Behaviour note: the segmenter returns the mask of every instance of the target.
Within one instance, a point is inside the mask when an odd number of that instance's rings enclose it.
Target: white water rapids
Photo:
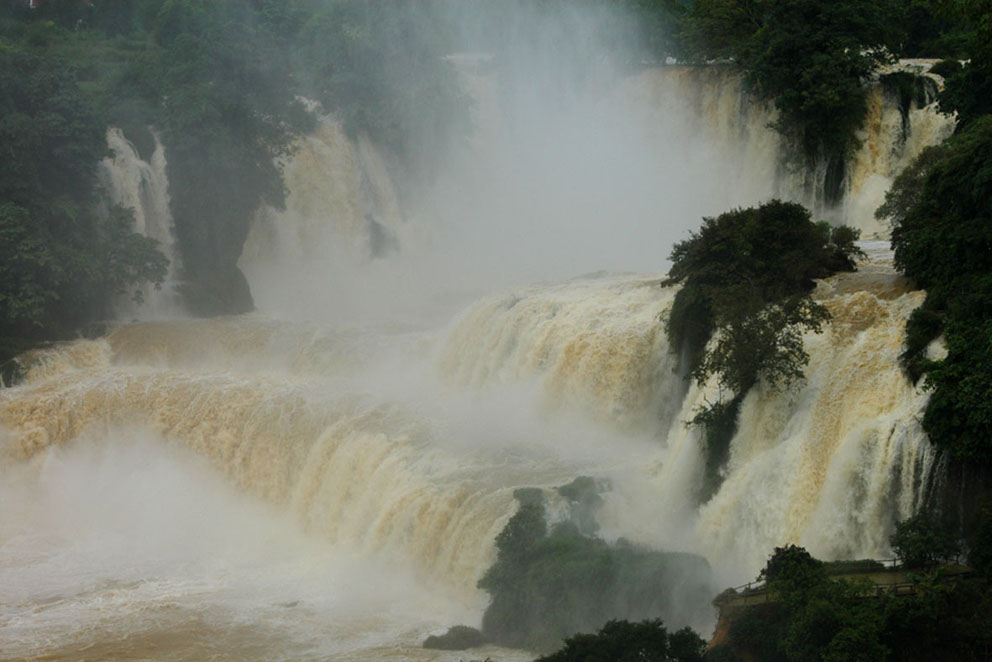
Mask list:
[[[602,517],[603,535],[704,554],[714,566],[719,586],[753,577],[772,547],[795,541],[823,558],[882,556],[895,518],[914,511],[931,456],[914,418],[924,403],[897,368],[903,323],[922,295],[907,290],[878,258],[859,273],[829,279],[817,293],[836,318],[824,334],[806,338],[812,358],[805,386],[789,394],[755,392],[745,402],[725,485],[698,511],[692,497],[703,466],[698,441],[681,423],[709,394],[692,387],[684,402],[658,318],[672,299],[653,276],[612,276],[519,290],[481,300],[445,329],[334,328],[255,316],[205,321],[152,322],[117,327],[103,340],[81,341],[39,355],[26,383],[0,393],[4,461],[0,529],[0,620],[8,658],[76,659],[70,652],[93,647],[95,657],[144,656],[160,650],[162,659],[237,658],[418,659],[421,638],[458,621],[477,625],[486,597],[473,587],[493,558],[493,540],[512,513],[515,486],[558,486],[583,473],[610,480]],[[706,628],[712,613],[668,614],[666,621]]]
[[[894,274],[885,246],[874,242],[860,271],[820,282],[816,295],[835,317],[824,333],[804,338],[811,359],[803,385],[783,394],[756,389],[744,403],[723,486],[708,504],[694,502],[703,466],[698,434],[683,424],[696,408],[718,396],[711,388],[684,387],[660,323],[675,294],[658,286],[662,274],[583,273],[598,268],[662,269],[668,246],[707,215],[786,191],[767,110],[746,104],[738,83],[723,73],[673,69],[645,72],[600,97],[592,107],[537,127],[484,127],[472,148],[487,156],[440,182],[447,208],[428,198],[403,211],[384,159],[369,142],[349,141],[330,117],[287,164],[287,211],[263,210],[241,259],[262,313],[209,320],[164,319],[114,326],[104,339],[78,341],[34,353],[25,382],[0,394],[0,660],[154,659],[159,660],[393,660],[530,659],[530,654],[491,647],[459,654],[422,650],[421,640],[459,622],[478,626],[487,598],[474,584],[493,560],[495,538],[514,511],[513,489],[523,486],[552,488],[585,474],[608,480],[601,535],[706,556],[714,570],[712,595],[684,595],[685,609],[664,615],[667,626],[693,625],[706,637],[715,617],[707,603],[721,588],[752,579],[774,546],[797,542],[821,558],[885,557],[893,523],[917,508],[933,458],[917,423],[925,399],[897,368],[905,319],[923,299]],[[892,177],[901,159],[927,142],[871,140],[850,187]],[[127,180],[123,139],[116,160],[105,165],[115,187],[147,191],[155,172]],[[375,250],[372,227],[395,241],[396,256]],[[493,295],[473,267],[501,267]],[[870,227],[853,192],[843,212]],[[517,242],[519,262],[500,249]],[[490,82],[474,78],[478,99]],[[598,138],[577,143],[574,132]]]

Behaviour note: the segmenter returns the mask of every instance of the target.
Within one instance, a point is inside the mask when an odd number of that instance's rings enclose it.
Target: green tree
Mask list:
[[[713,218],[704,218],[702,229],[674,246],[670,258],[672,265],[662,286],[681,284],[665,324],[671,351],[686,358],[682,368],[702,385],[714,374],[721,387],[733,393],[729,402],[717,401],[697,412],[691,423],[704,426],[707,446],[707,477],[701,493],[704,499],[719,485],[719,471],[725,461],[741,401],[751,387],[761,381],[771,388],[784,388],[801,379],[808,357],[802,345],[802,331],[819,331],[830,314],[810,297],[816,279],[855,268],[857,230],[813,223],[808,211],[798,204],[774,200],[758,207],[734,210]]]
[[[831,203],[840,197],[847,158],[859,146],[855,132],[861,127],[868,112],[863,83],[889,57],[886,48],[897,38],[893,26],[893,2],[874,2],[803,0],[699,0],[693,3],[688,31],[700,58],[730,58],[745,71],[745,80],[760,96],[773,101],[780,114],[776,128],[792,141],[804,159],[804,171],[811,176],[820,164],[825,167],[824,194]],[[808,187],[817,184],[808,176]]]
[[[898,522],[890,542],[897,557],[903,566],[909,568],[919,568],[957,560],[960,555],[960,546],[955,536],[933,516],[928,513],[922,512],[910,518]]]
[[[982,116],[992,113],[992,0],[964,0],[956,3],[949,3],[955,10],[959,21],[972,27],[972,31],[967,35],[964,47],[968,61],[960,70],[947,78],[945,88],[939,98],[940,110],[949,113],[956,113],[959,129],[963,129]]]
[[[759,579],[764,580],[770,588],[784,590],[790,594],[803,588],[820,584],[827,578],[826,564],[816,559],[804,548],[796,545],[789,544],[783,547],[775,548],[772,554],[759,574]]]
[[[579,634],[565,640],[565,646],[555,653],[538,658],[537,662],[582,662],[594,660],[609,660],[617,662],[702,662],[706,643],[700,636],[687,627],[670,634],[660,620],[644,621],[637,623],[613,620],[608,622],[595,634]]]
[[[25,339],[40,340],[64,337],[86,322],[109,314],[112,297],[133,285],[162,281],[167,263],[152,241],[132,233],[133,217],[118,209],[103,217],[97,213],[96,165],[106,152],[103,123],[76,79],[75,69],[65,60],[43,48],[0,46],[0,155],[0,269],[0,337],[19,339],[4,346],[23,348]],[[59,28],[44,22],[38,26],[46,34]]]
[[[903,358],[913,379],[925,376],[925,388],[932,391],[922,423],[931,441],[957,458],[984,465],[992,461],[992,399],[988,398],[992,390],[992,310],[988,307],[992,289],[992,210],[988,202],[992,197],[992,114],[974,120],[942,145],[925,151],[894,183],[877,215],[891,221],[896,267],[928,291],[924,305],[912,315],[907,326],[907,345]],[[943,333],[948,356],[938,360],[926,356],[928,344]]]

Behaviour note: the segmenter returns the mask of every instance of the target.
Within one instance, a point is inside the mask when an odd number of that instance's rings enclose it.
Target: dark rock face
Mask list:
[[[208,274],[198,274],[201,278],[196,278],[189,274],[179,289],[189,310],[194,316],[203,317],[231,314],[239,314],[254,311],[254,306],[248,283],[241,271],[234,265],[218,265],[217,269],[213,270]]]
[[[423,644],[424,648],[439,650],[464,650],[481,646],[487,643],[485,636],[478,630],[469,626],[458,625],[450,628],[444,635],[427,637]]]

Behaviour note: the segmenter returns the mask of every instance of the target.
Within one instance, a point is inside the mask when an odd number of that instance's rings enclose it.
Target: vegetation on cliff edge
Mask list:
[[[490,593],[492,600],[483,617],[482,632],[490,640],[500,645],[539,651],[553,651],[566,638],[580,632],[592,632],[611,619],[649,619],[672,613],[685,613],[706,604],[710,595],[708,563],[695,555],[651,551],[623,542],[611,544],[595,536],[582,534],[575,516],[550,528],[546,522],[545,499],[540,489],[517,489],[518,510],[496,539],[497,559],[477,584]],[[568,499],[573,507],[580,502]]]
[[[65,337],[90,320],[108,315],[110,298],[126,284],[163,279],[165,263],[150,243],[119,229],[124,216],[115,212],[109,221],[97,217],[99,194],[95,187],[96,164],[106,153],[105,128],[119,125],[146,160],[154,147],[153,128],[166,146],[171,205],[181,257],[183,293],[192,312],[205,315],[251,310],[251,292],[236,265],[253,215],[260,205],[282,206],[285,193],[276,159],[314,122],[300,99],[306,95],[341,115],[351,133],[367,132],[405,164],[432,164],[424,155],[437,151],[465,115],[450,64],[441,57],[448,42],[435,27],[434,3],[417,1],[389,7],[360,0],[110,0],[91,2],[67,0],[30,8],[26,2],[0,3],[0,71],[3,111],[3,228],[15,257],[4,261],[8,273],[0,290],[4,318],[0,336],[12,336],[11,350],[44,338]]]
[[[768,662],[845,662],[926,661],[938,659],[984,660],[992,643],[992,593],[985,582],[947,578],[939,567],[922,573],[906,575],[912,590],[894,593],[879,589],[868,579],[829,577],[827,565],[813,558],[803,549],[792,545],[776,549],[761,575],[773,600],[729,613],[729,639],[709,651],[706,659],[712,662],[758,659]]]
[[[672,265],[662,286],[681,285],[665,323],[670,350],[685,358],[683,368],[702,386],[713,376],[721,388],[721,398],[697,413],[692,422],[704,427],[707,445],[707,476],[702,498],[706,499],[719,483],[719,471],[725,462],[729,442],[735,431],[738,410],[746,393],[760,381],[770,388],[784,388],[801,379],[808,357],[802,343],[802,331],[818,331],[829,316],[827,310],[811,298],[815,280],[855,268],[857,230],[844,226],[832,228],[826,223],[814,223],[808,211],[799,204],[774,200],[755,208],[737,209],[703,221],[702,228],[674,246],[670,257]],[[730,399],[722,398],[725,389]]]

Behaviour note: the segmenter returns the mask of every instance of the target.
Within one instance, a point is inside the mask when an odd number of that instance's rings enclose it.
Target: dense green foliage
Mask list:
[[[952,4],[960,21],[966,21],[973,27],[963,40],[963,56],[969,60],[961,69],[946,77],[946,87],[939,99],[941,111],[957,113],[959,128],[963,128],[984,115],[992,114],[992,0],[962,0]]]
[[[976,14],[973,7],[968,7],[968,0],[962,2],[958,0],[935,2],[931,0],[901,0],[892,4],[891,19],[895,32],[897,52],[900,57],[917,58],[955,58],[966,57],[968,41],[974,37],[975,19]]]
[[[168,261],[155,249],[155,242],[132,233],[133,218],[126,209],[112,208],[104,218],[97,212],[96,167],[106,151],[103,122],[87,96],[80,89],[72,63],[61,57],[0,40],[0,174],[0,338],[7,338],[0,350],[0,361],[24,345],[23,338],[47,339],[62,336],[88,321],[107,314],[112,298],[144,282],[162,282]]]
[[[969,565],[982,573],[988,578],[992,578],[992,502],[985,502],[979,510],[976,524],[969,533],[967,542],[968,546],[968,561]]]
[[[115,211],[107,221],[96,216],[95,166],[106,153],[105,130],[109,124],[122,127],[141,155],[148,159],[158,133],[167,152],[171,207],[181,256],[183,291],[191,311],[201,314],[247,311],[253,306],[247,284],[236,266],[254,212],[263,203],[279,207],[283,202],[283,182],[274,158],[286,153],[295,138],[313,124],[300,99],[308,96],[342,117],[352,133],[367,132],[408,165],[434,163],[424,155],[441,147],[466,117],[449,64],[441,57],[449,42],[433,28],[435,4],[427,0],[394,4],[347,0],[107,0],[93,3],[65,0],[30,9],[25,1],[0,3],[0,142],[5,157],[0,164],[0,196],[6,252],[0,335],[36,338],[64,336],[89,319],[108,314],[109,298],[132,282],[163,279],[165,264],[150,243],[121,230],[127,217]]]
[[[702,662],[706,642],[688,627],[669,634],[660,620],[644,621],[637,623],[613,620],[608,622],[595,634],[579,634],[565,640],[565,646],[555,653],[541,657],[535,662],[586,662],[597,660],[616,662]]]
[[[892,538],[892,547],[902,566],[908,568],[921,568],[958,560],[960,553],[960,546],[955,536],[933,516],[925,512],[921,512],[914,516],[898,523]]]
[[[939,569],[930,574],[913,576],[913,591],[907,595],[880,591],[870,580],[830,579],[824,564],[814,559],[800,547],[777,548],[763,572],[772,601],[742,610],[731,617],[729,642],[709,652],[707,659],[724,661],[752,659],[774,662],[852,661],[881,662],[888,660],[920,661],[942,659],[983,660],[992,641],[991,593],[986,584],[970,580],[944,579]]]
[[[992,310],[988,307],[992,290],[992,129],[992,114],[976,119],[942,145],[928,149],[896,181],[877,214],[893,221],[892,241],[897,267],[928,291],[925,304],[909,318],[905,360],[913,378],[925,375],[925,387],[933,391],[922,423],[931,441],[959,458],[986,465],[992,458],[992,399],[988,398],[992,390]],[[925,353],[930,342],[942,334],[947,348],[947,358],[933,359]]]
[[[825,195],[829,201],[836,201],[840,195],[846,159],[858,145],[855,133],[862,125],[867,114],[864,84],[875,69],[890,56],[884,47],[894,42],[886,2],[874,2],[803,0],[771,0],[764,2],[733,0],[700,0],[693,3],[693,20],[691,26],[702,53],[711,57],[730,57],[744,69],[747,82],[762,97],[773,100],[780,114],[776,127],[797,146],[805,157],[805,172],[812,174],[821,163],[826,168]]]
[[[735,430],[739,403],[749,389],[760,381],[772,388],[785,387],[802,378],[808,358],[802,344],[803,330],[818,331],[829,316],[825,308],[811,299],[815,279],[824,278],[836,272],[853,270],[858,232],[846,226],[832,228],[824,223],[813,223],[808,211],[798,204],[774,200],[758,207],[734,210],[713,218],[704,218],[702,229],[675,245],[670,257],[672,265],[663,286],[682,284],[665,324],[671,350],[686,358],[688,372],[701,385],[714,375],[720,386],[733,394],[728,402],[720,401],[697,413],[693,423],[705,426],[708,444],[707,481],[710,490],[716,485],[729,441]]]
[[[791,588],[809,585],[820,582],[826,575],[826,568],[824,563],[816,559],[804,548],[794,545],[786,545],[785,547],[775,548],[765,566],[759,574],[759,579],[779,588],[784,585]]]
[[[969,41],[986,38],[976,28],[976,17],[983,17],[982,1],[935,3],[924,0],[883,0],[876,2],[805,0],[697,0],[680,22],[684,57],[697,60],[729,59],[744,71],[746,82],[761,97],[772,101],[780,113],[776,128],[791,141],[801,159],[802,171],[811,190],[820,186],[827,202],[836,202],[842,192],[847,159],[858,146],[857,134],[867,115],[865,88],[881,64],[897,57],[962,57]],[[956,89],[978,89],[986,83],[973,76],[959,86],[951,82],[944,107],[950,108]],[[974,99],[992,99],[992,94],[976,94]]]
[[[591,632],[611,619],[641,619],[657,617],[674,604],[676,586],[683,600],[707,597],[709,568],[704,559],[687,554],[653,552],[625,543],[611,545],[598,538],[582,535],[572,521],[564,521],[548,532],[543,496],[539,490],[518,490],[515,494],[519,502],[519,509],[496,539],[497,559],[478,584],[492,595],[492,600],[483,617],[482,630],[486,637],[501,645],[540,651],[555,650],[563,639],[579,632]]]
[[[736,391],[747,390],[762,377],[772,385],[785,385],[801,376],[801,368],[790,364],[795,352],[785,328],[793,324],[817,329],[825,318],[825,311],[809,298],[815,280],[855,268],[857,230],[844,226],[833,228],[823,223],[813,223],[808,211],[799,204],[774,200],[755,208],[736,209],[714,218],[704,218],[702,228],[674,246],[670,256],[672,264],[663,286],[681,284],[665,327],[673,351],[687,351],[693,376],[701,382],[716,373],[722,385]],[[716,351],[706,351],[706,345],[717,331],[732,334],[749,341],[736,355],[730,342]]]

